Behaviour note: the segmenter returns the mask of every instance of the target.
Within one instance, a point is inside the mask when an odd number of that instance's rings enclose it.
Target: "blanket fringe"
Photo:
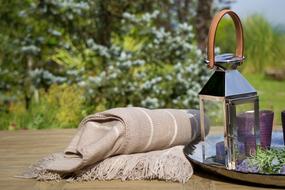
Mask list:
[[[70,176],[63,176],[58,173],[45,170],[44,167],[46,163],[52,161],[56,155],[54,154],[47,157],[41,160],[36,164],[30,167],[29,171],[23,177],[37,178],[37,180],[44,181],[53,180],[58,181],[64,179],[70,182],[90,181],[97,180],[108,180],[119,179],[123,181],[128,180],[132,180],[155,179],[185,183],[189,180],[193,173],[192,167],[189,161],[185,157],[183,153],[183,146],[178,146],[164,150],[154,151],[146,153],[141,153],[126,155],[120,155],[108,158],[97,164],[88,167]]]

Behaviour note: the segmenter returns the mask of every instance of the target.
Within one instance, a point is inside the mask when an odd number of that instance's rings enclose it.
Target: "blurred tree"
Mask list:
[[[197,39],[199,48],[204,52],[206,49],[207,40],[210,23],[212,19],[212,13],[211,15],[213,0],[204,0],[202,1],[198,1],[198,4],[196,10],[195,24],[196,32]]]
[[[2,1],[0,9],[0,95],[0,104],[4,102],[8,103],[14,99],[24,100],[28,110],[32,97],[38,97],[38,89],[42,88],[47,91],[51,84],[58,83],[77,84],[104,71],[109,75],[110,58],[102,55],[118,45],[123,48],[123,52],[131,52],[130,43],[136,43],[146,45],[154,40],[154,31],[160,29],[173,35],[183,23],[194,24],[197,37],[197,42],[193,39],[192,32],[186,44],[192,45],[204,43],[207,28],[212,6],[212,0],[201,1],[195,0],[171,0],[163,1],[141,0],[134,2],[127,0],[98,0],[94,1],[78,0],[23,0],[21,1]],[[145,23],[145,31],[136,20],[128,19],[132,26],[126,23],[124,15],[126,13],[147,19],[151,16],[151,21]],[[149,51],[150,58],[140,51],[141,55],[136,55],[135,58],[153,61],[154,69],[163,66],[162,62]],[[172,53],[167,55],[163,60],[175,64],[186,59],[186,57],[176,59],[181,55]],[[90,48],[94,41],[98,52],[98,47],[103,54],[94,54],[94,49]],[[156,11],[160,12],[155,18],[150,15]],[[184,44],[178,44],[175,48],[181,48]],[[178,52],[184,52],[184,50],[177,49]],[[98,88],[98,92],[102,91],[102,88]],[[90,98],[91,103],[96,100]],[[145,48],[146,51],[152,50]]]

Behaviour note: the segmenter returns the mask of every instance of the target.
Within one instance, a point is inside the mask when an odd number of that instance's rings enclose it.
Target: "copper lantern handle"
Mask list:
[[[235,56],[243,58],[243,45],[244,43],[243,30],[241,22],[237,14],[231,10],[225,9],[216,14],[213,19],[210,26],[208,37],[208,49],[207,47],[208,55],[208,66],[209,68],[213,68],[214,67],[215,59],[215,54],[214,50],[215,44],[215,37],[218,25],[224,15],[229,14],[232,19],[234,23],[236,32],[236,45],[237,43],[236,49]]]

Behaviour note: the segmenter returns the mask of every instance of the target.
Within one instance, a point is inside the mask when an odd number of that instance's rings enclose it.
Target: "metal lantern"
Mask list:
[[[243,31],[241,22],[237,14],[230,10],[224,10],[216,14],[211,24],[208,39],[208,58],[206,62],[209,68],[215,70],[213,74],[199,93],[201,121],[202,159],[203,163],[208,164],[219,164],[223,165],[228,169],[235,170],[239,164],[246,158],[255,154],[256,147],[259,143],[259,102],[257,92],[240,73],[236,68],[244,61],[243,50]],[[226,13],[230,16],[234,22],[236,33],[236,50],[235,54],[224,54],[215,56],[214,50],[216,29],[220,21]],[[207,136],[217,135],[215,140],[208,141]]]

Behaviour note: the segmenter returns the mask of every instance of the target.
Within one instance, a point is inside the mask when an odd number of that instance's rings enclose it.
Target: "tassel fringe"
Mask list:
[[[128,180],[149,180],[154,179],[178,182],[183,183],[187,182],[193,174],[193,170],[191,164],[185,157],[183,153],[183,146],[177,146],[172,148],[164,150],[154,151],[146,153],[141,153],[126,155],[120,155],[108,158],[97,164],[95,164],[83,169],[76,173],[68,176],[64,176],[59,173],[48,171],[44,169],[46,164],[54,160],[58,153],[52,154],[40,160],[29,168],[21,177],[26,178],[34,178],[40,181],[48,181],[52,180],[55,181],[66,180],[70,182],[76,182],[100,180],[111,180],[118,179],[123,181]]]

